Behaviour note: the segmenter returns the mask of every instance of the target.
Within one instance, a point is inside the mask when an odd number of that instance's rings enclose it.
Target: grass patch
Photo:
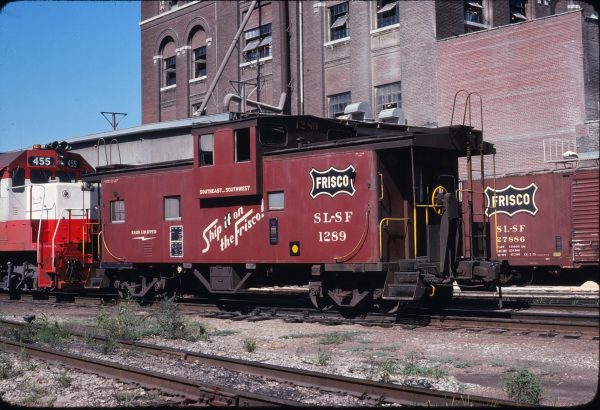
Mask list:
[[[181,317],[178,307],[173,298],[165,298],[160,302],[158,310],[155,315],[156,325],[156,333],[161,336],[171,339],[180,339],[189,341],[208,340],[208,333],[204,325],[194,322],[188,321]]]
[[[55,321],[50,321],[46,315],[42,314],[41,318],[36,318],[31,322],[14,330],[13,335],[14,339],[22,343],[42,342],[48,344],[53,347],[59,346],[67,339],[71,336],[70,331],[63,325]]]
[[[393,375],[398,374],[400,368],[398,364],[395,360],[391,359],[387,359],[379,365],[380,369],[380,378],[382,382],[386,383],[390,383]]]
[[[320,366],[326,366],[330,361],[332,357],[331,353],[328,352],[320,349],[317,358],[317,364]]]
[[[63,371],[58,375],[55,379],[59,385],[63,388],[67,388],[71,386],[73,379],[71,376],[69,376],[67,372]]]
[[[510,399],[523,404],[538,404],[541,402],[543,393],[542,390],[540,378],[526,368],[510,369],[509,373],[503,378],[505,391]]]
[[[11,379],[16,376],[17,371],[15,369],[13,364],[11,360],[3,355],[0,355],[0,379]]]
[[[472,364],[466,361],[459,360],[451,357],[445,357],[441,359],[440,358],[439,363],[444,364],[452,365],[453,367],[461,369],[462,368],[466,368],[471,366]]]
[[[358,334],[361,334],[365,332],[339,332],[335,331],[337,332],[328,333],[324,335],[320,338],[319,343],[324,345],[341,344],[348,341],[353,341]]]
[[[427,377],[437,379],[441,378],[447,375],[445,371],[439,368],[438,366],[432,367],[420,364],[421,359],[421,355],[416,352],[409,352],[405,357],[402,368],[399,373],[405,376],[414,376]]]
[[[245,350],[250,353],[254,352],[256,350],[257,344],[255,339],[251,338],[245,338],[242,342]]]

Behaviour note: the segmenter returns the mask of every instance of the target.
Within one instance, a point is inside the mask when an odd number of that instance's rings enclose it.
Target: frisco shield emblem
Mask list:
[[[356,174],[355,168],[351,165],[342,170],[331,167],[325,171],[318,171],[313,168],[310,172],[312,180],[312,189],[310,194],[313,199],[322,194],[333,197],[341,193],[344,193],[353,196],[355,192],[353,182]]]
[[[496,191],[496,195],[494,199],[494,189],[488,186],[485,190],[486,200],[487,206],[485,212],[487,216],[491,216],[496,212],[505,214],[511,217],[520,212],[524,212],[533,215],[537,213],[538,209],[535,203],[535,194],[538,188],[536,184],[532,183],[524,188],[517,188],[511,185]],[[494,211],[494,204],[496,209]]]

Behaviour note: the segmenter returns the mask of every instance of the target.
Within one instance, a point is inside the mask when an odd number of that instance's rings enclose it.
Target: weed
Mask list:
[[[42,315],[40,319],[36,319],[33,323],[38,326],[35,338],[37,341],[46,343],[52,346],[60,345],[63,341],[65,339],[69,338],[71,335],[70,331],[63,325],[58,324],[56,321],[52,322],[49,321],[46,315]]]
[[[381,376],[381,381],[385,383],[390,383],[392,376],[398,373],[399,369],[398,365],[396,361],[388,358],[380,364]]]
[[[101,312],[96,318],[96,326],[105,337],[120,340],[134,341],[141,337],[146,331],[143,327],[144,318],[141,317],[135,314],[128,306],[122,304],[117,307],[117,314],[115,318],[106,311]]]
[[[350,352],[360,352],[364,351],[371,350],[371,347],[367,346],[363,346],[357,345],[359,346],[353,346],[350,348],[349,349]]]
[[[490,366],[495,367],[504,367],[504,363],[500,361],[496,360],[494,360],[490,362]]]
[[[353,340],[354,337],[361,332],[331,332],[333,333],[328,333],[321,337],[319,343],[324,345],[339,344],[344,342]]]
[[[438,367],[429,367],[418,364],[421,358],[419,353],[415,352],[409,352],[406,357],[402,370],[399,372],[403,375],[408,376],[414,376],[429,377],[437,379],[443,377],[447,375],[447,373]]]
[[[504,388],[509,398],[519,403],[532,404],[539,404],[542,398],[542,389],[539,377],[527,369],[523,368],[509,370],[509,374],[504,377]]]
[[[56,375],[56,380],[61,387],[66,388],[70,387],[74,379],[70,376],[64,371],[57,376]]]
[[[246,351],[251,353],[255,351],[256,349],[256,340],[252,338],[245,338],[243,341],[243,345]]]
[[[15,372],[14,367],[10,359],[3,356],[0,356],[0,379],[8,379],[13,377]]]
[[[446,357],[439,360],[439,362],[443,364],[447,364],[451,365],[456,368],[463,368],[470,367],[471,363],[464,361],[458,360],[450,357]]]
[[[328,351],[319,350],[318,356],[317,358],[317,362],[319,366],[326,366],[329,362],[331,359],[331,353],[327,352]]]

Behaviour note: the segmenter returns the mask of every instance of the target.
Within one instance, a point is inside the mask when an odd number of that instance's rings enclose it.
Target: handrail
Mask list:
[[[54,271],[55,265],[55,238],[57,234],[62,218],[64,211],[68,211],[69,213],[69,221],[71,218],[71,211],[83,211],[83,216],[87,215],[86,214],[86,209],[84,208],[63,208],[60,213],[57,219],[57,222],[52,239],[51,245],[52,249],[52,268]]]
[[[409,218],[382,218],[379,224],[379,253],[380,259],[382,256],[382,227],[384,222],[393,221],[407,221],[411,219]]]

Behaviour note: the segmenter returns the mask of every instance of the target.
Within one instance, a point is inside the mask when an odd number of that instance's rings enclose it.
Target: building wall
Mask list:
[[[540,170],[548,166],[543,157],[543,140],[554,138],[575,142],[576,134],[586,120],[586,106],[584,96],[586,86],[583,65],[584,49],[582,31],[582,12],[577,11],[439,41],[438,46],[439,65],[438,116],[443,125],[451,122],[452,104],[455,93],[462,89],[478,93],[483,98],[483,121],[484,137],[495,144],[497,149],[497,173],[502,174],[514,171]],[[454,122],[462,122],[466,98],[462,94],[458,101]],[[480,128],[479,102],[473,97],[472,106],[472,124]]]

